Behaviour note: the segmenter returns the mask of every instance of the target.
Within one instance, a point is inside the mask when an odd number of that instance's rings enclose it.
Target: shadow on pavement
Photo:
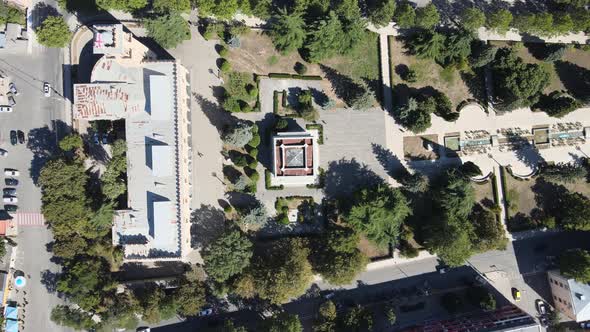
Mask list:
[[[33,154],[33,158],[30,165],[29,172],[34,184],[37,185],[41,169],[50,158],[54,154],[57,152],[57,140],[68,130],[67,126],[64,122],[57,120],[53,121],[51,129],[47,126],[31,129],[28,134],[27,148],[31,150]]]
[[[199,208],[194,210],[191,217],[191,248],[202,248],[207,246],[217,238],[225,230],[225,215],[223,211],[210,205],[201,205]]]
[[[324,193],[327,198],[334,198],[336,199],[350,195],[354,192],[364,187],[380,184],[385,181],[375,173],[365,164],[362,165],[353,158],[349,160],[343,158],[339,160],[330,162],[325,173],[325,182]]]

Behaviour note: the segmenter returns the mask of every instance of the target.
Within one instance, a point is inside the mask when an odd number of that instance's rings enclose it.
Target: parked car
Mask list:
[[[17,194],[17,192],[15,188],[4,188],[3,190],[3,194],[7,196],[16,196]]]
[[[202,317],[209,316],[213,314],[213,309],[211,308],[207,308],[205,309],[200,312],[199,312],[198,316]]]
[[[9,186],[17,186],[19,182],[18,181],[17,179],[11,178],[5,178],[5,184]]]
[[[512,288],[512,295],[514,300],[516,301],[520,301],[521,297],[521,292],[516,288]]]
[[[102,144],[106,144],[104,145],[108,144],[108,133],[107,135],[106,133],[102,135]]]
[[[586,329],[590,329],[590,322],[581,322],[580,325],[581,328]]]
[[[136,332],[149,332],[152,330],[148,327],[138,327],[136,330]]]
[[[45,97],[50,97],[51,95],[51,85],[49,83],[45,82],[44,81],[43,89]]]
[[[4,196],[3,199],[4,203],[16,203],[18,202],[18,198],[13,196]]]
[[[16,96],[20,94],[19,93],[16,88],[15,84],[12,82],[9,83],[9,87],[10,91]]]
[[[15,130],[11,130],[10,133],[10,140],[12,145],[16,145],[17,143],[17,134]]]
[[[545,316],[541,316],[539,319],[541,325],[546,328],[549,326],[549,321],[547,317]]]
[[[99,136],[96,132],[94,135],[93,133],[93,143],[96,145],[100,144],[100,141]]]
[[[25,143],[25,136],[23,131],[19,130],[18,129],[17,134],[19,143],[21,144]]]
[[[546,315],[548,312],[548,308],[546,304],[543,300],[539,299],[537,299],[536,302],[536,306],[538,311],[541,316]]]
[[[19,170],[6,168],[4,170],[4,174],[7,176],[19,176],[20,174]]]
[[[8,113],[13,111],[12,107],[10,106],[0,106],[0,113]]]
[[[13,96],[14,95],[8,95],[8,102],[10,106],[12,106],[16,105],[16,102]]]
[[[17,205],[7,204],[5,205],[4,206],[4,210],[7,212],[16,212],[18,210],[18,206]]]
[[[8,152],[6,150],[2,149],[0,149],[0,156],[4,157],[8,156]]]

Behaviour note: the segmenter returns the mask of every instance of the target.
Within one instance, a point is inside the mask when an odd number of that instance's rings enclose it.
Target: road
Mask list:
[[[20,331],[71,331],[51,323],[49,317],[51,308],[62,302],[55,294],[50,294],[41,280],[45,279],[45,284],[60,268],[50,261],[51,256],[45,246],[52,241],[51,233],[43,224],[43,220],[40,214],[41,204],[41,194],[36,182],[40,168],[55,149],[57,139],[67,131],[65,123],[66,115],[64,109],[62,74],[63,54],[61,49],[50,49],[40,46],[33,42],[32,54],[2,54],[0,61],[0,72],[14,82],[19,92],[15,98],[16,104],[12,113],[0,115],[0,148],[8,150],[8,157],[2,160],[2,168],[12,168],[20,170],[19,183],[17,187],[19,212],[15,217],[23,222],[19,226],[16,251],[15,269],[23,271],[28,278],[27,287],[19,292],[11,292],[9,300],[16,300],[21,306],[21,317],[24,321]],[[28,141],[24,144],[10,145],[9,130],[23,130]],[[53,89],[52,97],[43,97],[43,82],[49,82]],[[4,179],[2,174],[0,181],[4,187]]]

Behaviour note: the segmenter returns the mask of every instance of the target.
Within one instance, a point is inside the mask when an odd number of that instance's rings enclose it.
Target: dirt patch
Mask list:
[[[438,135],[423,135],[419,136],[407,136],[403,138],[404,154],[404,158],[412,160],[431,160],[438,159],[439,155],[437,154],[438,144]],[[431,146],[431,151],[426,147]]]
[[[590,183],[589,183],[585,181],[578,181],[574,183],[563,184],[569,191],[576,192],[583,194],[585,196],[590,199]]]
[[[429,59],[419,59],[412,55],[407,54],[402,42],[394,37],[390,37],[389,42],[391,77],[392,86],[394,87],[394,94],[400,98],[398,102],[404,102],[409,97],[411,88],[415,89],[432,88],[442,92],[448,96],[455,108],[463,101],[469,99],[475,99],[478,97],[472,92],[479,91],[479,87],[483,82],[480,78],[461,73],[457,70],[453,68],[446,69]],[[403,80],[402,77],[409,69],[415,70],[417,79],[415,83],[410,83]],[[472,87],[470,88],[467,83]]]
[[[389,250],[380,248],[371,243],[365,236],[361,235],[360,240],[358,246],[359,250],[369,257],[369,259],[373,259],[385,257],[390,255]]]
[[[480,203],[484,206],[489,206],[489,204],[494,202],[493,190],[492,181],[487,181],[483,183],[472,183],[472,187],[476,190],[475,191],[476,202]]]

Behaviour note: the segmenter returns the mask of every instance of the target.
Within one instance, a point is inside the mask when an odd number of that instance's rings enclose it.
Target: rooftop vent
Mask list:
[[[576,297],[577,297],[581,300],[583,301],[586,300],[586,296],[585,295],[580,293],[576,293]]]

